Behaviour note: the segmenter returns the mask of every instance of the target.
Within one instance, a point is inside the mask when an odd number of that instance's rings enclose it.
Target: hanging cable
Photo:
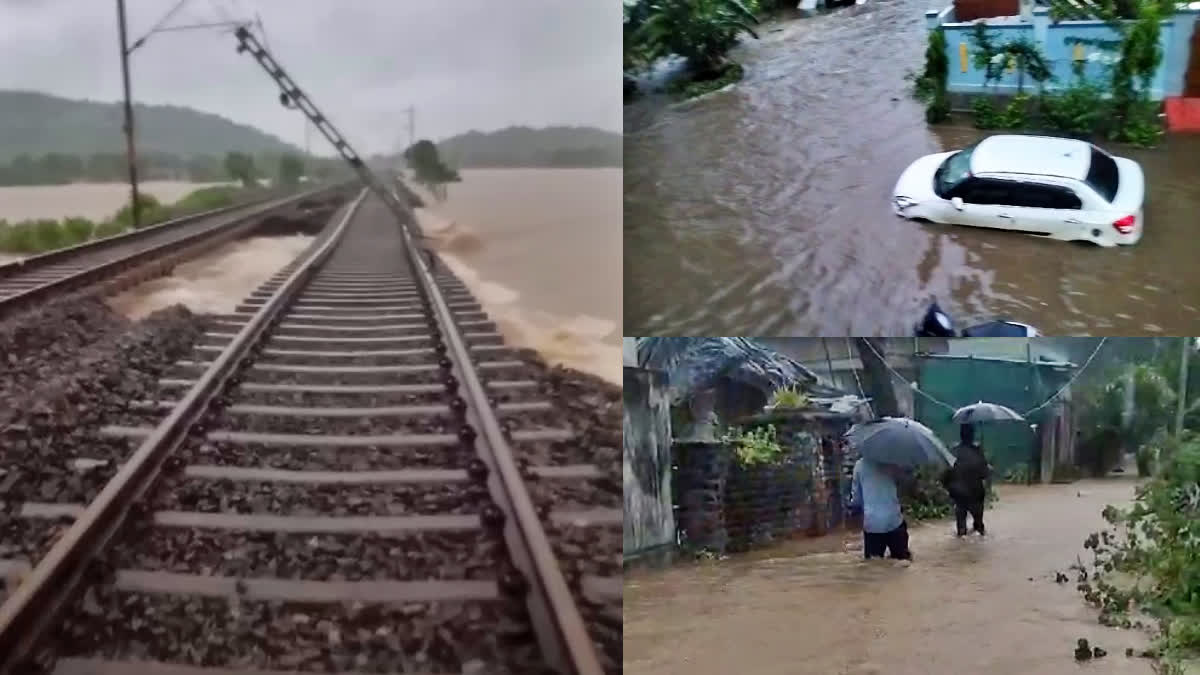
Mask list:
[[[158,31],[186,4],[187,0],[178,0],[178,2],[144,35],[133,42],[128,51],[131,52],[142,46],[149,37]]]
[[[1061,396],[1082,374],[1089,366],[1101,348],[1107,342],[1107,337],[1102,337],[1100,341],[1084,363],[1058,391],[1040,404],[1022,413],[1023,418],[1045,407]],[[932,402],[953,412],[958,408],[929,395],[921,390],[917,384],[909,381],[892,368],[885,359],[874,347],[868,339],[866,343],[871,350],[884,364],[886,369],[895,377]]]
[[[880,360],[891,375],[903,382],[911,389],[932,402],[953,412],[958,409],[924,392],[915,383],[911,382],[892,368],[885,358],[875,348],[873,344],[868,340],[863,340],[870,349]]]
[[[1102,337],[1099,343],[1085,362],[1068,381],[1065,385],[1058,390],[1055,394],[1041,404],[1025,412],[1022,416],[1026,416],[1048,405],[1056,399],[1072,385],[1075,381],[1088,367],[1101,348],[1107,342],[1107,337]]]
[[[871,418],[875,418],[875,414],[869,398],[866,395],[860,380],[857,369],[851,368],[854,375],[858,389],[860,398],[865,401]],[[849,337],[846,337],[847,355],[852,358],[853,350]]]

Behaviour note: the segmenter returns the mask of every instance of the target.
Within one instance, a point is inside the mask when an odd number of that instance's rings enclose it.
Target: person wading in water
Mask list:
[[[960,443],[952,450],[956,460],[955,465],[944,472],[942,482],[955,504],[956,527],[957,537],[967,535],[966,519],[969,512],[972,518],[973,529],[981,535],[985,534],[983,514],[986,497],[991,481],[991,468],[981,447],[975,442],[973,425],[965,424],[960,427]]]
[[[912,555],[909,549],[909,536],[907,526],[902,515],[896,480],[900,470],[865,459],[859,459],[853,467],[851,496],[849,505],[852,513],[861,512],[865,558],[883,558],[887,552],[894,560],[911,561]]]

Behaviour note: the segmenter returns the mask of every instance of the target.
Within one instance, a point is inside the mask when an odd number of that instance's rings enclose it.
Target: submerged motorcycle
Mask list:
[[[1017,322],[999,320],[986,322],[965,328],[957,336],[951,319],[934,300],[930,305],[921,322],[915,325],[914,332],[917,337],[1036,337],[1040,335],[1033,326]]]

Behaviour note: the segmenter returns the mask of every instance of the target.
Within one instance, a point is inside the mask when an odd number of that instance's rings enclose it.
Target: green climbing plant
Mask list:
[[[971,38],[975,48],[972,58],[975,68],[983,70],[985,75],[985,86],[1002,78],[1005,70],[1011,67],[1016,69],[1018,77],[1018,93],[1023,93],[1026,75],[1040,87],[1053,78],[1050,63],[1037,44],[1028,38],[1023,37],[1000,43],[994,41],[992,34],[987,31],[984,23],[978,22],[974,24]]]

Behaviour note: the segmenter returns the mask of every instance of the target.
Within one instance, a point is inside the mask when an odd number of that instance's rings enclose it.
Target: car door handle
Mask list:
[[[1006,219],[1012,219],[1012,216],[1007,214],[1000,214],[996,217]]]
[[[1068,224],[1080,224],[1081,222],[1080,220],[1074,219],[1068,219],[1064,221],[1064,222]]]

